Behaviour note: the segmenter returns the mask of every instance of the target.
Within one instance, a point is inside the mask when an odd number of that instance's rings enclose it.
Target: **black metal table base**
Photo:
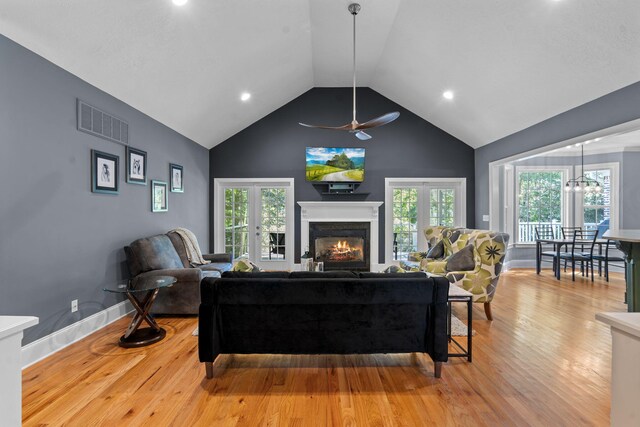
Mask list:
[[[450,297],[448,301],[448,322],[447,329],[449,342],[455,345],[460,351],[455,353],[448,353],[448,357],[463,357],[467,358],[468,362],[472,362],[472,337],[473,333],[472,324],[472,303],[473,305],[472,297]],[[451,327],[452,311],[452,302],[467,302],[467,341],[465,349],[452,335]]]

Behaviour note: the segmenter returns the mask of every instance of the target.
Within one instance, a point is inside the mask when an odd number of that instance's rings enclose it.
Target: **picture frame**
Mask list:
[[[119,192],[119,156],[104,152],[91,149],[91,191],[95,193],[117,195]]]
[[[147,152],[142,150],[127,146],[126,149],[126,182],[132,184],[147,185]]]
[[[151,208],[152,212],[168,212],[168,199],[169,187],[167,182],[156,180],[151,180]]]
[[[170,164],[170,191],[176,193],[184,193],[184,175],[183,177],[184,170],[183,166],[171,163]]]

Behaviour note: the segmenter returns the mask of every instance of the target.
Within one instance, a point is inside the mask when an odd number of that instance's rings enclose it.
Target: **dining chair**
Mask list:
[[[599,275],[603,274],[602,273],[601,265],[604,263],[604,272],[606,281],[609,282],[609,265],[625,268],[625,276],[626,274],[626,263],[625,258],[618,254],[611,254],[609,249],[616,249],[616,241],[608,239],[605,245],[605,251],[603,255],[601,252],[593,255],[593,259],[598,262],[598,267]],[[611,264],[612,263],[621,263],[623,264]]]
[[[591,280],[594,281],[593,252],[598,233],[598,229],[590,230],[575,229],[573,235],[572,243],[570,252],[560,252],[560,260],[570,261],[572,269],[572,281],[575,281],[575,271],[576,263],[579,262],[581,267],[582,274],[589,275],[589,269],[591,266]],[[589,250],[585,251],[586,246]]]
[[[562,226],[564,227],[560,227],[560,228],[562,235],[562,239],[564,240],[568,240],[573,238],[574,236],[574,232],[577,231],[582,231],[582,227],[578,226],[577,227],[571,226]],[[564,268],[565,273],[567,269],[567,263],[569,262],[565,258]],[[568,247],[569,246],[565,245],[565,252],[568,251]],[[583,252],[585,248],[581,247],[581,252]]]
[[[547,260],[547,262],[552,262],[553,266],[553,270],[555,273],[556,265],[556,249],[555,244],[541,244],[539,255],[539,259],[537,261],[539,266],[544,260],[545,262],[544,257],[551,258],[551,260]],[[536,240],[545,239],[555,239],[553,227],[550,225],[539,225],[535,227],[535,234]]]

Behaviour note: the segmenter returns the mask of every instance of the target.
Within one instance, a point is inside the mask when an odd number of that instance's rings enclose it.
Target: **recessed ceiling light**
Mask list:
[[[593,141],[590,140],[588,140],[584,142],[585,145],[589,144]]]
[[[251,94],[247,92],[243,92],[241,95],[240,99],[243,101],[247,101],[251,98]]]
[[[446,99],[448,100],[452,100],[454,97],[454,95],[452,91],[448,90],[444,92],[443,92],[442,96]]]
[[[595,138],[595,140],[593,141],[597,142],[601,140],[603,138]]]
[[[575,145],[576,147],[580,147],[581,144],[580,143],[576,143]]]
[[[178,6],[182,6],[186,4],[189,1],[187,0],[172,0],[174,5]]]

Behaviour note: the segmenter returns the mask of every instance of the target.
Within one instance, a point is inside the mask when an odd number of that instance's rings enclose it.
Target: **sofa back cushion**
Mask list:
[[[305,271],[294,271],[290,273],[289,278],[294,279],[353,279],[358,278],[357,273],[349,271],[339,271],[334,271],[319,272]]]
[[[405,272],[360,272],[358,276],[362,279],[387,278],[398,278],[402,279],[409,278],[422,278],[426,277],[426,273],[421,271],[415,272],[407,271]]]
[[[131,275],[134,276],[149,271],[163,269],[185,268],[176,250],[168,236],[163,234],[136,240],[129,245],[128,249],[125,248]]]
[[[289,271],[265,271],[255,272],[233,271],[224,271],[222,274],[222,278],[270,278],[274,279],[279,278],[289,278]]]

